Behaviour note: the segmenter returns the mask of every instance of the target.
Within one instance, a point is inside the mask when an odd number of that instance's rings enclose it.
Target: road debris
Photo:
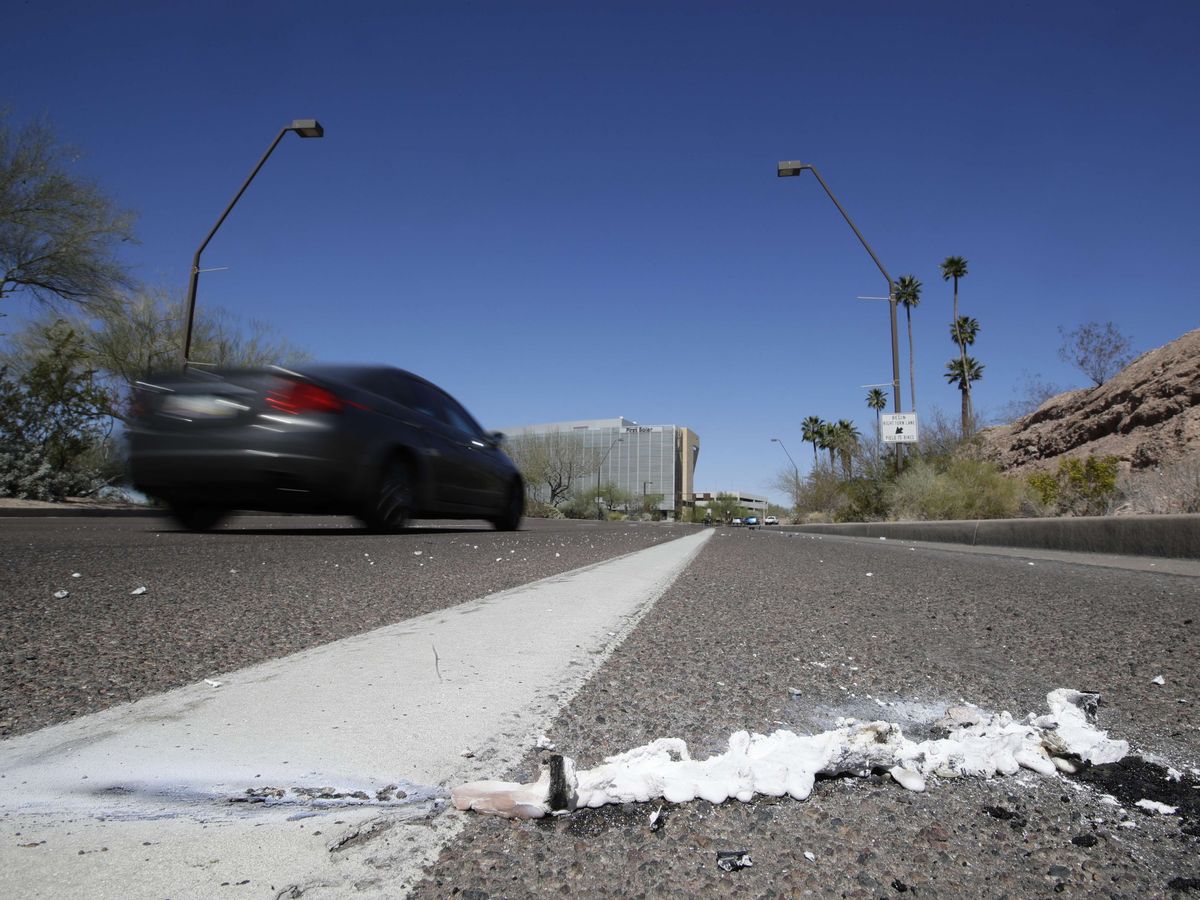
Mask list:
[[[730,872],[753,866],[753,862],[747,850],[740,850],[736,851],[718,851],[716,856],[718,868],[722,869],[723,871]]]
[[[673,804],[702,799],[716,805],[732,798],[748,803],[757,794],[805,799],[812,793],[817,776],[866,776],[883,768],[908,791],[924,791],[928,776],[944,777],[1014,775],[1024,768],[1047,776],[1076,771],[1081,763],[1101,764],[1115,762],[1128,754],[1128,743],[1112,739],[1092,724],[1100,695],[1059,688],[1046,695],[1050,713],[1017,721],[1007,712],[992,714],[970,705],[950,707],[935,727],[947,736],[917,743],[906,738],[898,724],[840,719],[835,729],[810,736],[780,729],[768,735],[738,731],[729,736],[727,751],[704,760],[693,760],[683,739],[663,738],[614,756],[592,769],[576,771],[573,760],[556,755],[535,783],[518,783],[489,780],[464,784],[451,791],[455,808],[516,818],[540,818],[548,814],[567,814],[578,808],[661,799]],[[564,781],[566,797],[557,796]]]
[[[1144,798],[1137,801],[1134,805],[1150,813],[1156,813],[1162,815],[1173,815],[1178,811],[1177,807],[1165,804]]]

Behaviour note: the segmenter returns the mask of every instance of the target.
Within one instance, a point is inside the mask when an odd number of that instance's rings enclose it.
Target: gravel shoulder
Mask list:
[[[900,721],[910,737],[922,738],[934,711],[964,700],[1017,715],[1045,711],[1045,693],[1060,686],[1101,692],[1100,727],[1177,766],[1196,766],[1200,757],[1200,683],[1195,650],[1200,631],[1200,579],[999,556],[723,529],[556,720],[548,736],[583,767],[658,737],[682,737],[697,757],[723,751],[728,734],[737,729],[817,731],[832,727],[839,716]],[[932,781],[927,793],[908,793],[886,777],[821,781],[808,802],[770,798],[666,807],[662,828],[650,829],[651,804],[608,807],[532,823],[469,815],[464,828],[413,893],[415,897],[604,896],[992,896],[1168,896],[1200,876],[1198,823],[1110,804],[1078,780],[1023,773],[1005,779]],[[749,850],[754,866],[731,873],[717,869],[718,851]],[[492,776],[531,780],[543,754],[532,751],[518,770]]]

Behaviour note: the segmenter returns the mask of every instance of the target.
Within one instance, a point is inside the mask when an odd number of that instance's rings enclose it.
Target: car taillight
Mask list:
[[[343,403],[339,397],[328,389],[306,382],[294,381],[277,390],[273,390],[268,393],[265,402],[268,407],[289,415],[297,415],[315,413],[340,413],[343,408]]]

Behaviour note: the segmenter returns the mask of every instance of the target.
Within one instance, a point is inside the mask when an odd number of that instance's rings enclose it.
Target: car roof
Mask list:
[[[233,375],[281,373],[298,375],[307,378],[339,380],[346,381],[373,372],[391,371],[430,385],[440,391],[446,392],[434,383],[410,371],[389,364],[318,362],[305,361],[300,363],[285,365],[271,365],[240,367],[226,366],[214,367],[193,365],[187,370],[186,377],[193,378],[208,376],[220,378]],[[185,377],[181,372],[156,373],[156,381]]]

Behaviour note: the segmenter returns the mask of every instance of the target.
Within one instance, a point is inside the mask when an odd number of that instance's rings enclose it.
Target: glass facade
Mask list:
[[[517,427],[503,430],[505,434],[513,436],[558,433],[571,435],[580,441],[588,460],[584,467],[594,485],[598,469],[600,484],[612,484],[638,498],[650,495],[661,495],[659,511],[672,514],[679,512],[684,495],[692,493],[692,478],[699,449],[699,438],[689,429],[673,425],[645,426],[620,418]]]

